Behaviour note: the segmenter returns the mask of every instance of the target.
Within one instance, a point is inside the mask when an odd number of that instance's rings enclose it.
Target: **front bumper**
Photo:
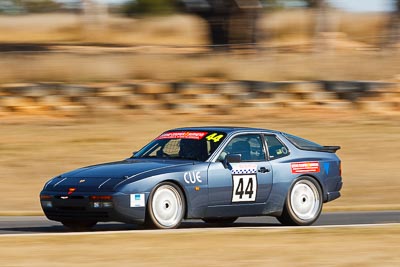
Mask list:
[[[89,221],[104,222],[113,221],[129,223],[143,223],[145,218],[145,207],[130,207],[130,195],[119,193],[102,193],[101,195],[113,196],[111,200],[103,201],[99,201],[90,199],[90,196],[99,195],[98,193],[92,193],[78,194],[69,196],[58,192],[51,192],[41,191],[41,206],[46,216],[49,220],[60,221]],[[102,205],[105,201],[108,205]],[[42,196],[46,196],[45,200]]]

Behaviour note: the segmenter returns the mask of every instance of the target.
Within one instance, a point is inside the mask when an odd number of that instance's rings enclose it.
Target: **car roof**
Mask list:
[[[177,128],[169,130],[170,131],[202,131],[213,132],[211,131],[220,132],[232,133],[249,132],[260,132],[277,133],[281,133],[280,131],[258,128],[245,127],[227,126],[203,126],[199,127],[191,127]]]

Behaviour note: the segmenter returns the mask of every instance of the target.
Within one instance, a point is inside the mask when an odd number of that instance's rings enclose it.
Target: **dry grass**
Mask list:
[[[0,42],[19,43],[42,43],[65,42],[75,43],[86,42],[96,42],[108,44],[146,44],[183,45],[202,44],[205,40],[206,29],[204,24],[199,18],[184,15],[180,15],[139,19],[131,19],[119,17],[108,17],[102,24],[95,26],[85,26],[82,16],[70,14],[41,14],[39,15],[15,16],[0,16]]]
[[[267,13],[261,17],[259,21],[258,26],[261,31],[266,34],[269,39],[276,39],[282,41],[286,39],[299,38],[306,39],[310,39],[314,33],[313,26],[314,24],[313,19],[314,13],[310,11],[286,10],[282,11]]]
[[[4,54],[0,58],[0,82],[22,82],[61,81],[72,82],[117,81],[132,79],[171,80],[188,80],[198,77],[219,77],[234,80],[257,80],[261,81],[282,80],[391,80],[400,74],[400,54],[366,54],[359,52],[311,55],[299,54],[275,54],[271,55],[266,52],[244,57],[224,54],[206,55],[196,57],[168,54],[142,54],[120,53],[113,54],[103,53],[73,54],[67,53],[63,54],[27,55]]]
[[[105,23],[94,29],[82,27],[82,18],[76,15],[59,14],[20,16],[0,16],[0,43],[40,43],[45,44],[64,43],[63,47],[55,45],[50,46],[51,53],[24,54],[18,53],[2,54],[0,58],[0,82],[67,81],[71,82],[94,81],[114,81],[133,78],[163,80],[183,80],[195,77],[214,76],[237,80],[328,80],[332,79],[341,80],[353,79],[360,80],[389,80],[400,73],[400,53],[363,51],[357,49],[372,49],[367,43],[374,44],[378,42],[387,19],[383,14],[349,14],[341,12],[331,12],[333,31],[339,31],[344,34],[334,33],[327,36],[332,50],[327,53],[296,53],[300,51],[310,51],[314,31],[312,11],[296,11],[266,13],[260,21],[260,35],[269,37],[261,41],[261,46],[269,49],[245,56],[234,54],[207,54],[211,51],[202,45],[207,44],[207,26],[204,21],[194,16],[182,15],[136,19],[109,17]],[[127,47],[77,47],[77,45],[94,42]],[[189,52],[207,52],[196,56],[181,55]],[[179,48],[166,47],[163,45],[173,45],[184,46]],[[289,50],[290,53],[275,53]]]
[[[265,14],[261,19],[259,23],[259,27],[263,33],[273,41],[283,42],[289,40],[306,41],[311,39],[315,33],[315,15],[314,11],[306,10],[285,10]],[[340,32],[346,35],[349,40],[355,40],[376,45],[379,37],[382,37],[383,32],[388,22],[388,15],[381,13],[373,13],[363,14],[349,13],[337,10],[329,13],[327,20],[331,32]]]
[[[381,37],[385,34],[385,30],[387,26],[389,17],[385,14],[378,13],[362,14],[356,14],[350,13],[340,12],[336,15],[336,31],[345,33],[349,39],[369,43],[374,45],[378,45],[379,39]]]
[[[0,42],[52,42],[74,40],[80,35],[80,31],[72,31],[66,29],[71,29],[78,28],[80,24],[80,20],[78,16],[68,15],[51,14],[43,16],[41,15],[17,16],[0,16]]]
[[[17,212],[40,212],[38,195],[46,180],[66,171],[91,164],[112,161],[125,158],[156,136],[162,131],[174,127],[214,124],[250,126],[277,129],[302,136],[326,145],[341,145],[342,149],[338,153],[343,162],[344,185],[342,198],[326,205],[326,210],[361,210],[400,209],[398,162],[400,155],[400,126],[398,121],[377,121],[362,119],[358,117],[346,117],[332,110],[332,114],[304,114],[288,113],[284,119],[265,115],[262,119],[256,116],[246,116],[241,112],[242,116],[220,117],[211,115],[194,117],[174,116],[167,114],[160,116],[140,116],[106,117],[102,116],[74,121],[55,119],[40,119],[29,121],[6,121],[0,124],[0,186],[2,190],[0,197],[0,210],[3,214]]]
[[[398,245],[400,241],[400,226],[386,226],[382,227],[351,229],[353,228],[335,229],[301,229],[293,230],[281,229],[277,230],[269,229],[252,230],[228,229],[221,231],[197,230],[189,232],[185,231],[146,231],[118,234],[96,235],[60,236],[0,237],[0,266],[67,266],[71,265],[88,266],[191,266],[341,266],[398,266],[400,259],[398,251]]]
[[[41,14],[39,15],[15,16],[0,16],[0,42],[95,42],[121,44],[167,44],[186,45],[205,44],[207,39],[207,24],[202,20],[194,16],[184,15],[179,15],[134,19],[112,16],[107,17],[97,29],[84,27],[83,19],[80,15],[66,14]],[[294,39],[310,40],[315,31],[313,11],[305,10],[284,10],[264,13],[259,22],[260,36],[268,36],[268,41]],[[345,33],[349,38],[370,43],[376,43],[376,37],[381,36],[388,19],[387,15],[378,13],[372,14],[355,14],[338,11],[332,11],[328,16],[332,31],[339,31]]]

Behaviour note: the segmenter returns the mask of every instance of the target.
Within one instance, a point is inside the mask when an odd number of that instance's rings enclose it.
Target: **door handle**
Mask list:
[[[270,172],[270,169],[263,167],[261,167],[258,171],[258,172],[265,173]]]

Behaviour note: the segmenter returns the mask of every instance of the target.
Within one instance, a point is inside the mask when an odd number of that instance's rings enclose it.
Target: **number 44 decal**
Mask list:
[[[257,190],[257,178],[255,174],[250,174],[252,175],[232,175],[233,181],[232,203],[233,202],[253,202],[256,200]]]

